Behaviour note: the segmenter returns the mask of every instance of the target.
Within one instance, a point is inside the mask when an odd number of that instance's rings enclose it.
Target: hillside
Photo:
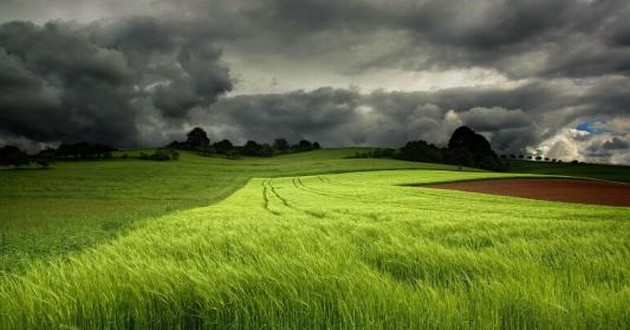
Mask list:
[[[519,160],[510,160],[510,172],[519,173],[525,173],[551,175],[569,176],[590,178],[604,180],[624,182],[630,182],[630,166],[595,164],[550,163],[552,162],[539,162]]]
[[[209,205],[223,199],[245,185],[251,177],[273,177],[390,169],[455,169],[451,166],[407,162],[385,159],[344,159],[356,153],[357,148],[331,149],[285,155],[271,158],[244,158],[237,160],[213,157],[203,157],[184,152],[179,161],[161,162],[124,159],[89,161],[61,162],[49,170],[32,169],[24,170],[0,169],[0,217],[3,231],[0,235],[0,273],[23,269],[35,259],[46,259],[76,251],[110,240],[154,218],[174,211]],[[126,151],[130,156],[144,151]]]
[[[512,174],[423,170],[395,170],[325,175],[251,179],[245,186],[218,204],[177,212],[156,219],[114,241],[80,253],[68,260],[30,266],[21,276],[0,278],[0,323],[9,326],[99,328],[105,323],[112,328],[358,328],[367,329],[396,328],[578,328],[586,324],[606,328],[621,328],[628,324],[627,249],[624,238],[628,236],[627,208],[577,205],[413,187],[407,185],[452,180],[507,177]]]

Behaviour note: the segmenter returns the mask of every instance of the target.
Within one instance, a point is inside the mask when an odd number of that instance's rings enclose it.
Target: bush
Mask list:
[[[140,153],[140,159],[147,160],[159,161],[163,161],[178,160],[180,156],[180,153],[173,149],[159,149],[154,152],[154,153],[149,155],[145,153]]]

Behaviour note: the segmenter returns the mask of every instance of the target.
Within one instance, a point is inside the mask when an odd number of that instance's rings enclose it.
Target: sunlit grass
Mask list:
[[[94,161],[61,162],[48,170],[22,170],[0,169],[0,274],[18,272],[35,259],[47,259],[65,255],[112,239],[157,217],[174,211],[209,205],[226,197],[243,186],[251,177],[267,177],[384,169],[417,168],[454,169],[450,166],[415,163],[381,159],[343,159],[355,153],[355,148],[343,149],[329,149],[268,158],[246,158],[231,160],[219,157],[206,158],[183,152],[179,161],[169,162],[142,161],[131,159],[118,159]],[[125,151],[131,156],[140,152],[152,153],[150,149],[142,151]]]
[[[496,174],[416,170],[368,172],[249,180],[246,186],[216,205],[179,211],[148,222],[117,239],[64,260],[33,264],[22,274],[0,278],[0,323],[8,328],[55,328],[67,326],[82,328],[367,328],[602,328],[617,329],[630,325],[630,290],[628,286],[630,247],[629,208],[567,204],[407,186],[403,184],[500,176]]]

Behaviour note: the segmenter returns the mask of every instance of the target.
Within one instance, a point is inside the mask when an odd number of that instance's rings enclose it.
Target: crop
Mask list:
[[[26,268],[35,260],[52,260],[109,241],[161,216],[176,211],[209,205],[223,199],[244,186],[250,178],[405,168],[452,169],[452,166],[406,162],[392,160],[342,159],[354,153],[354,149],[329,149],[270,158],[245,158],[236,160],[200,157],[185,152],[179,161],[165,162],[149,162],[130,159],[120,160],[61,162],[49,170],[0,170],[0,275],[19,272]],[[150,150],[125,152],[131,155],[142,152],[151,153]]]
[[[622,328],[630,323],[630,289],[628,285],[630,248],[629,208],[569,204],[406,186],[416,183],[509,176],[502,174],[425,170],[400,170],[252,179],[225,200],[209,206],[176,211],[147,222],[117,238],[59,260],[32,262],[22,273],[0,277],[0,324],[7,328],[192,328],[583,328]]]

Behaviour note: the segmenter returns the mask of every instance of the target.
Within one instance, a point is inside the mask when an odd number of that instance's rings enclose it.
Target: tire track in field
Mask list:
[[[307,193],[314,194],[330,198],[347,201],[349,200],[361,203],[365,203],[365,200],[362,200],[358,195],[354,194],[352,196],[348,196],[338,195],[330,193],[326,193],[321,190],[309,187],[305,185],[300,177],[292,178],[292,182],[295,188],[296,188]],[[352,213],[352,215],[360,218],[364,218],[369,219],[373,221],[379,221],[383,219],[374,214],[368,213]],[[347,212],[331,209],[327,209],[327,213],[334,214],[340,216],[346,216],[349,214]],[[330,179],[319,176],[318,175],[318,179],[323,183],[330,185],[332,185]]]
[[[276,216],[282,215],[278,212],[270,209],[269,205],[268,190],[267,184],[267,180],[263,180],[261,185],[262,185],[263,190],[262,194],[263,196],[264,206],[265,210]]]
[[[314,217],[320,218],[324,218],[325,216],[326,215],[320,213],[304,209],[299,208],[291,204],[287,199],[283,197],[278,193],[273,185],[272,180],[270,178],[269,183],[270,191],[279,199],[282,201],[285,206],[292,209]],[[295,186],[295,181],[294,184]]]
[[[367,199],[359,194],[355,193],[347,195],[335,194],[324,192],[321,190],[306,186],[300,177],[292,178],[292,180],[294,187],[305,192],[339,200],[348,201],[348,200],[360,203],[365,203],[369,204],[373,202],[379,202],[381,201]],[[383,218],[371,213],[367,213],[353,212],[352,215],[362,218],[369,219],[373,221],[381,221]],[[421,210],[430,211],[435,209],[428,207],[408,206],[410,205],[394,202],[392,203],[399,207],[415,211]],[[333,184],[330,179],[318,176],[318,179],[323,183],[334,186],[342,186],[344,185]],[[326,212],[343,216],[349,214],[345,212],[330,209]]]
[[[342,199],[339,196],[324,192],[321,190],[316,189],[308,187],[304,185],[300,177],[297,177],[292,179],[292,180],[294,187],[305,192],[319,195],[327,197]]]

